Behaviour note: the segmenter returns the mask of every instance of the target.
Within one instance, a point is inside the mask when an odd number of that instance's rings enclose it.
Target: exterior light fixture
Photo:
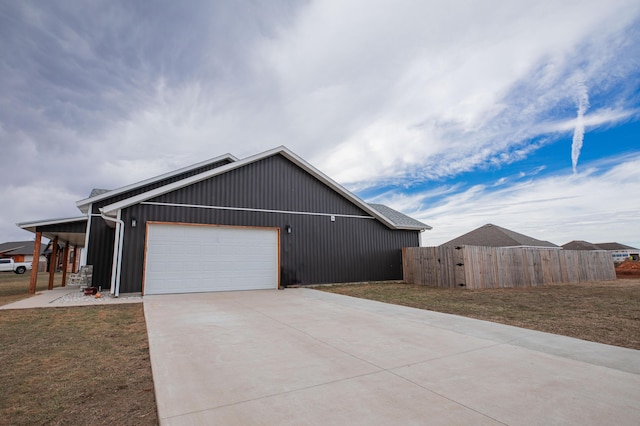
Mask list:
[[[134,228],[137,226],[137,220],[134,218],[132,218],[131,223],[131,227]]]
[[[291,234],[292,233],[292,229],[291,225],[287,225],[286,224],[285,229],[288,234]]]

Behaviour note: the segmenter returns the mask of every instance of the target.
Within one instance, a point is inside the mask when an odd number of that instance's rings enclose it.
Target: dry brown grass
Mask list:
[[[0,311],[0,381],[2,388],[0,395],[0,425],[62,424],[156,425],[158,421],[150,363],[147,336],[142,304],[55,308]]]
[[[0,306],[5,305],[20,300],[31,297],[28,293],[30,278],[30,272],[20,275],[10,272],[2,272],[0,275]],[[38,279],[36,288],[36,292],[47,290],[49,278],[49,273],[45,272],[40,272],[38,275]],[[61,279],[62,273],[56,273],[54,277],[54,287],[59,287],[61,284]]]
[[[397,283],[376,283],[357,285],[340,285],[317,288],[325,291],[401,305],[470,317],[603,343],[640,350],[640,279],[626,279],[617,281],[554,285],[528,288],[472,290],[431,288],[423,286]]]

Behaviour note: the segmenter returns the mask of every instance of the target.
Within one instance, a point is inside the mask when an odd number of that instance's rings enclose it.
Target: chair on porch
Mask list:
[[[67,285],[72,286],[79,286],[81,291],[82,290],[87,287],[90,287],[92,283],[92,279],[93,265],[87,265],[81,267],[77,273],[69,274],[67,278]]]

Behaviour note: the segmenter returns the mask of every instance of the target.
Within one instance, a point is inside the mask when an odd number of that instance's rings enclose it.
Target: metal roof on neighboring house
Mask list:
[[[396,226],[407,227],[414,227],[424,229],[432,229],[432,227],[410,217],[387,206],[382,204],[375,204],[369,203],[368,205],[373,208],[393,222]]]
[[[466,245],[492,247],[515,247],[519,246],[532,247],[561,248],[550,242],[536,239],[493,224],[487,224],[445,243],[442,245]]]

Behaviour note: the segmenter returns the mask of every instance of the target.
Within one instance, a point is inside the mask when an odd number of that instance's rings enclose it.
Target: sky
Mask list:
[[[640,248],[640,3],[636,0],[483,0],[421,0],[197,1],[0,1],[0,241],[32,239],[34,235],[15,226],[22,221],[81,216],[74,203],[88,196],[92,188],[116,188],[227,153],[241,158],[284,145],[367,202],[384,203],[434,227],[422,234],[422,245],[436,246],[489,222],[560,246],[570,241],[618,242]]]

